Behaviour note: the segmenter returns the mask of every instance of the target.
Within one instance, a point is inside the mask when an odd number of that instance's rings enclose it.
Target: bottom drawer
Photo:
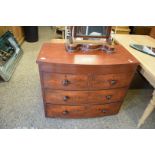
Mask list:
[[[82,105],[74,106],[60,105],[46,104],[45,107],[45,111],[46,117],[54,117],[71,118],[84,118],[95,117],[108,115],[112,115],[118,113],[121,105],[121,102],[115,102],[117,103],[113,103],[101,105]]]

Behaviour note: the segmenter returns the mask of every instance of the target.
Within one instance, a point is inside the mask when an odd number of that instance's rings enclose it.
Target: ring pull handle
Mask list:
[[[108,100],[110,100],[112,97],[112,95],[107,95],[106,98]]]
[[[106,109],[102,109],[102,113],[106,113],[108,111]]]
[[[62,114],[66,115],[70,112],[66,110],[62,112],[64,113]]]
[[[110,81],[111,85],[114,85],[118,82],[116,80],[112,80]]]
[[[69,99],[69,96],[64,96],[63,100],[66,101]]]
[[[70,81],[66,79],[64,80],[63,81],[63,85],[66,86],[70,83]]]

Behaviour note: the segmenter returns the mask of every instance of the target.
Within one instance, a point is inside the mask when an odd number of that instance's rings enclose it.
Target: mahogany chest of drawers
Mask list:
[[[37,64],[38,62],[40,76],[45,113],[46,118],[47,117],[79,118],[98,117],[98,116],[111,115],[118,113],[131,81],[138,65],[138,61],[125,49],[122,46],[118,45],[115,46],[115,52],[111,54],[107,54],[102,51],[98,51],[86,53],[81,52],[73,53],[68,53],[66,52],[64,44],[56,43],[45,43],[42,48],[37,59]]]

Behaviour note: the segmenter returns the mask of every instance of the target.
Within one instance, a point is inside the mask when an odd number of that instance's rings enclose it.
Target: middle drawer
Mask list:
[[[93,91],[65,91],[57,90],[45,89],[45,101],[46,103],[59,104],[69,104],[73,105],[84,104],[100,104],[109,103],[113,102],[122,101],[126,93],[127,88],[122,88],[118,89],[105,90]]]

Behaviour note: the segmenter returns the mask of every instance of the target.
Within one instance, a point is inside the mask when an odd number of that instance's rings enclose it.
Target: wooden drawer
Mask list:
[[[44,88],[48,88],[60,90],[92,90],[107,89],[116,88],[127,87],[130,83],[133,76],[133,73],[129,72],[130,73],[111,74],[101,75],[92,75],[94,74],[86,75],[79,75],[65,74],[49,73],[43,72],[43,84]]]
[[[101,116],[110,115],[118,113],[119,109],[120,109],[121,103],[119,102],[115,103],[114,103],[102,105],[95,105],[75,106],[58,105],[46,104],[45,107],[45,111],[46,117],[54,117],[71,118],[79,118],[96,117]]]
[[[43,73],[43,80],[44,88],[58,89],[65,90],[79,90],[88,89],[87,80],[88,82],[88,76],[86,75],[80,75],[76,76],[78,75],[64,74],[48,73]]]
[[[133,73],[129,72],[129,73],[111,74],[103,75],[97,75],[95,76],[93,81],[92,82],[92,88],[95,89],[110,89],[115,88],[128,87],[133,77]]]
[[[56,90],[46,89],[45,92],[45,101],[46,103],[61,104],[67,105],[68,104],[74,105],[85,104],[95,104],[93,103],[99,104],[103,104],[107,103],[114,102],[122,101],[126,93],[127,88],[121,88],[119,89],[104,90],[94,91],[66,91]]]

